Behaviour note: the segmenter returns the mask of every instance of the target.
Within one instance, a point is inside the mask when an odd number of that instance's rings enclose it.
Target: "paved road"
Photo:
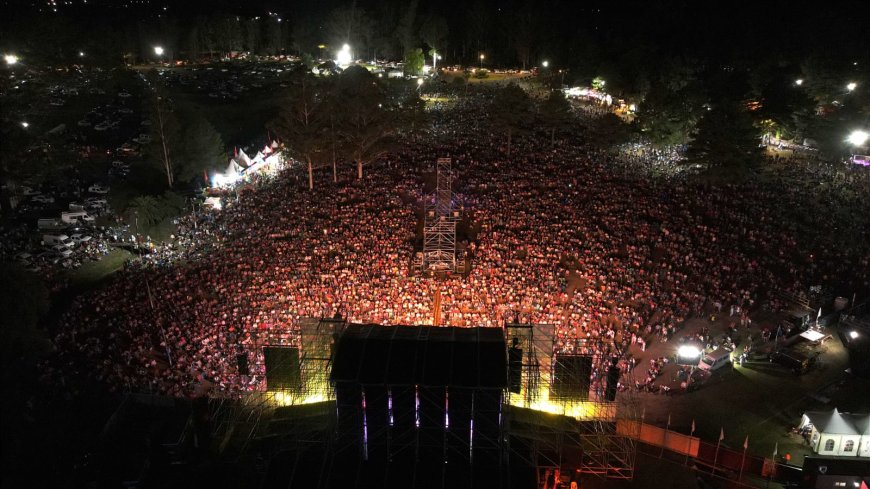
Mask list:
[[[870,408],[870,396],[860,394],[870,392],[870,382],[853,378],[844,372],[848,359],[846,350],[834,333],[834,338],[825,344],[817,368],[799,377],[777,365],[765,362],[747,363],[744,367],[723,368],[713,374],[698,391],[670,395],[638,393],[645,410],[645,421],[665,427],[671,417],[671,429],[688,434],[693,420],[696,424],[695,435],[715,444],[721,428],[725,432],[724,446],[740,449],[747,434],[750,440],[750,453],[770,457],[777,443],[780,457],[790,452],[792,464],[802,465],[804,456],[811,452],[800,436],[789,434],[790,428],[799,424],[803,412],[809,410],[824,410],[836,407],[842,411],[867,412]],[[726,314],[714,322],[699,318],[691,319],[671,342],[651,342],[644,353],[636,344],[629,351],[639,359],[634,374],[637,380],[645,379],[650,359],[674,355],[678,343],[675,338],[699,331],[703,327],[709,327],[714,336],[724,334],[731,319]],[[749,331],[757,338],[762,328],[776,323],[777,317],[768,313],[754,314],[751,329],[740,328],[737,355],[741,353]],[[663,371],[657,382],[672,382],[678,367],[671,362]]]

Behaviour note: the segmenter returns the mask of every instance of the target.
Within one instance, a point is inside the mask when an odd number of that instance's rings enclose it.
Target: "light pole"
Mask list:
[[[485,58],[485,54],[483,53],[482,52],[479,56],[479,62],[480,60],[479,67],[481,70],[482,68],[482,64]]]
[[[336,59],[336,64],[343,69],[351,64],[352,56],[349,44],[344,44],[339,52],[337,52]]]
[[[162,63],[162,57],[165,51],[163,47],[161,46],[156,46],[154,48],[153,47],[155,55],[158,57],[158,61]]]

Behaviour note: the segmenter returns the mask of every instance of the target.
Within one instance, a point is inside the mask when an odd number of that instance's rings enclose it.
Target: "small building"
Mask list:
[[[870,414],[860,414],[840,413],[835,407],[832,411],[807,412],[802,416],[801,429],[810,429],[810,443],[813,451],[819,455],[842,456],[870,457]]]

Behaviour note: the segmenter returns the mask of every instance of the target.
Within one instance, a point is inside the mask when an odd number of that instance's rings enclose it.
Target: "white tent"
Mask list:
[[[870,414],[858,414],[840,413],[835,407],[832,411],[808,412],[803,415],[801,427],[811,427],[811,444],[814,452],[823,455],[850,456],[870,456]]]

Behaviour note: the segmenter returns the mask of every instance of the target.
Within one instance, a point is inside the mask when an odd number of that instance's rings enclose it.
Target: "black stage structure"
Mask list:
[[[351,324],[338,319],[303,319],[297,338],[285,339],[263,338],[258,357],[265,359],[268,390],[244,396],[216,422],[223,427],[215,437],[224,448],[224,458],[263,467],[261,473],[249,474],[260,488],[407,487],[457,488],[490,487],[539,487],[554,470],[593,477],[632,479],[636,444],[627,430],[640,428],[624,398],[616,404],[590,392],[589,376],[593,361],[590,357],[555,355],[551,325],[506,324],[504,328],[466,328]]]

